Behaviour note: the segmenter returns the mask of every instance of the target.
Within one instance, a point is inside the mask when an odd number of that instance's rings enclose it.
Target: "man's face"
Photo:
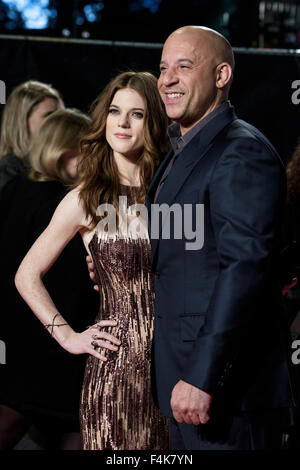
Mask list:
[[[160,67],[160,76],[158,82],[158,89],[166,107],[166,111],[170,119],[179,123],[183,134],[191,128],[201,119],[215,108],[216,92],[216,67],[218,63],[216,58],[210,41],[205,34],[202,35],[185,33],[185,34],[173,35],[169,37],[164,45]]]

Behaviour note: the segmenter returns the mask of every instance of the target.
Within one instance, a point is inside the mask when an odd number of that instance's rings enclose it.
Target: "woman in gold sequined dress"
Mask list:
[[[80,409],[81,427],[85,449],[102,450],[121,450],[126,449],[157,450],[169,448],[168,423],[153,402],[151,390],[150,363],[154,316],[153,281],[151,271],[151,252],[142,205],[145,201],[146,190],[157,167],[168,146],[166,132],[168,121],[157,90],[155,77],[147,72],[126,72],[114,78],[100,95],[94,107],[90,131],[82,142],[81,180],[79,185],[70,192],[59,205],[49,225],[32,247],[24,259],[16,275],[16,286],[33,311],[63,348],[74,354],[88,353]],[[42,277],[50,268],[68,242],[78,231],[81,235],[85,246],[95,265],[100,297],[100,309],[95,324],[81,333],[75,332],[62,317],[63,312],[58,312],[42,282]],[[111,213],[116,215],[112,224]]]

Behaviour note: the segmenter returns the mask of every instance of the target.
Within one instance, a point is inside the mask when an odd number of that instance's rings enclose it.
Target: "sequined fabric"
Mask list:
[[[169,449],[168,421],[154,405],[151,393],[150,365],[154,318],[153,280],[151,273],[151,256],[149,240],[144,238],[108,238],[96,232],[89,245],[95,265],[100,291],[100,310],[96,320],[113,319],[119,323],[116,327],[109,327],[105,329],[121,340],[121,345],[118,351],[101,350],[108,359],[107,363],[90,356],[87,361],[81,400],[80,419],[85,450],[157,450]],[[136,188],[121,185],[122,194],[127,195],[129,205],[135,202]]]

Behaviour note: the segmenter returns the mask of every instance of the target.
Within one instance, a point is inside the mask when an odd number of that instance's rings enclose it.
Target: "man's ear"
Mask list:
[[[223,62],[217,66],[217,70],[216,85],[217,88],[222,89],[231,81],[233,75],[232,68],[227,62]]]

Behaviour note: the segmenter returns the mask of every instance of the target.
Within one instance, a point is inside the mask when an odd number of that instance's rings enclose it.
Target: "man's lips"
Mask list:
[[[131,137],[132,136],[124,133],[116,133],[114,134],[117,138],[124,139],[130,139]]]
[[[175,91],[166,91],[164,92],[165,98],[165,102],[169,104],[176,103],[184,96],[184,94],[183,92]]]

